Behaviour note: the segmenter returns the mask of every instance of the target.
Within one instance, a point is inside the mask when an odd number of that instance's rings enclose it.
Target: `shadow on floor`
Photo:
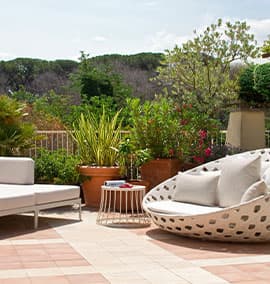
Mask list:
[[[260,255],[270,254],[270,243],[233,243],[213,241],[203,240],[184,237],[174,234],[167,232],[157,228],[153,228],[145,232],[148,237],[152,239],[155,243],[168,250],[172,251],[176,250],[180,252],[181,248],[185,249],[197,250],[204,251],[208,251],[217,253],[232,254],[262,254]]]
[[[59,238],[58,234],[48,223],[53,220],[54,224],[53,227],[63,226],[69,224],[75,223],[80,221],[73,218],[73,219],[65,217],[65,218],[46,217],[41,215],[39,218],[39,225],[37,230],[34,229],[34,219],[33,215],[13,215],[0,217],[0,240],[11,239],[32,239]]]

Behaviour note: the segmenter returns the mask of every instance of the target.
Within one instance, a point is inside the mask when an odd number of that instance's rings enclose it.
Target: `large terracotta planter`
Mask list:
[[[150,189],[169,178],[175,175],[179,171],[181,167],[181,163],[180,160],[176,159],[156,159],[150,161],[146,163],[141,166],[141,176],[143,180],[147,180],[150,184]]]
[[[80,167],[79,168],[79,173],[84,176],[88,178],[83,182],[82,186],[84,198],[86,206],[95,207],[95,208],[99,207],[101,198],[101,187],[104,183],[104,181],[108,180],[119,179],[120,177],[120,172],[119,167],[96,167],[86,166],[82,166]]]

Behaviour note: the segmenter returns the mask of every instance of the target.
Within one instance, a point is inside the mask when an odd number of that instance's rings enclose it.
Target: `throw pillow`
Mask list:
[[[179,173],[176,180],[176,188],[172,198],[175,201],[185,202],[192,203],[209,206],[216,206],[216,191],[219,178],[219,175],[191,175],[187,174]]]
[[[247,202],[251,200],[267,193],[267,186],[263,180],[259,180],[261,181],[256,182],[249,187],[243,195],[240,202],[241,203]]]
[[[219,206],[223,207],[227,207],[235,205],[240,203],[241,198],[248,187],[260,179],[261,158],[260,156],[250,157],[239,157],[235,158],[231,156],[224,161],[221,166],[221,174],[217,190]]]
[[[264,173],[262,177],[262,178],[268,187],[269,185],[270,187],[270,168],[268,168]]]

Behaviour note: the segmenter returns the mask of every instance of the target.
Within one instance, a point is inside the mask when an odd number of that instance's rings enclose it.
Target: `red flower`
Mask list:
[[[172,157],[174,156],[174,150],[173,149],[169,149],[169,156]]]
[[[181,112],[181,108],[178,106],[176,106],[176,111],[180,113]]]
[[[180,122],[181,125],[187,125],[188,124],[188,120],[186,119],[182,119]]]
[[[200,130],[199,133],[199,135],[201,139],[205,139],[207,136],[207,132],[204,130]]]
[[[204,153],[205,151],[205,156],[208,157],[210,156],[212,151],[210,147],[209,147],[206,149],[205,149]]]
[[[195,156],[194,155],[193,160],[198,163],[203,163],[204,162],[204,158],[199,156]]]

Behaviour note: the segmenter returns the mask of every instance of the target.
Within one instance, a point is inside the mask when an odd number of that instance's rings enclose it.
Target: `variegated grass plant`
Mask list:
[[[81,158],[81,162],[83,165],[96,166],[116,166],[118,163],[119,153],[118,149],[121,141],[121,123],[118,119],[120,111],[115,114],[112,118],[106,115],[104,108],[101,116],[97,118],[93,113],[81,114],[77,122],[73,123],[73,130],[72,135],[74,139],[77,143],[79,154]]]

